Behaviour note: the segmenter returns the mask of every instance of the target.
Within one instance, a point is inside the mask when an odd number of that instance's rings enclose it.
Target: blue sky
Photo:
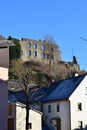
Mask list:
[[[7,38],[10,34],[13,37],[20,39],[23,37],[39,40],[37,39],[44,39],[42,38],[47,34],[52,35],[56,42],[60,47],[61,54],[62,60],[67,61],[72,61],[72,55],[74,55],[76,56],[81,69],[83,70],[87,70],[87,64],[86,60],[87,54],[87,41],[82,40],[80,37],[87,39],[87,0],[0,0],[0,34]]]

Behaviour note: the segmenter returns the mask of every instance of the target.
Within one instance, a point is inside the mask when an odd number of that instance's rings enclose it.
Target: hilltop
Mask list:
[[[14,38],[13,39],[10,35],[8,38],[8,40],[12,40],[13,42],[16,46],[10,48],[10,60],[19,59],[20,59],[30,67],[32,67],[34,70],[39,71],[43,74],[44,74],[49,77],[50,77],[50,83],[53,80],[58,80],[73,76],[75,73],[82,74],[87,72],[80,70],[80,66],[77,61],[76,56],[73,56],[73,60],[67,62],[62,60],[60,53],[59,47],[51,38],[50,43],[48,39],[48,41],[39,39],[39,41],[33,39],[23,38],[21,40]]]

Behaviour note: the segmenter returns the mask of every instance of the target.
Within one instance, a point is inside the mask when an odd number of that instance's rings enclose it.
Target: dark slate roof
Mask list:
[[[54,88],[51,92],[52,93],[50,93],[45,97],[40,100],[44,102],[45,101],[60,100],[64,99],[68,99],[71,95],[81,82],[84,78],[86,75],[81,75],[79,76],[70,78],[63,80],[62,81],[58,83],[59,84],[55,87]],[[51,87],[52,89],[52,86]]]
[[[30,102],[36,101],[34,102],[40,101],[38,102],[50,101],[55,100],[68,99],[71,95],[81,82],[84,78],[87,75],[79,75],[81,76],[74,77],[59,81],[55,83],[53,83],[48,87],[37,87],[37,86],[31,89],[30,93],[29,91],[30,97]],[[15,92],[13,92],[9,91],[8,101],[11,102],[17,101],[22,103],[26,103],[26,99],[25,94],[23,90]]]
[[[8,91],[8,102],[17,102],[26,103],[26,101],[25,94],[23,90],[16,92]]]
[[[9,103],[14,102],[18,101],[15,95],[13,94],[9,96],[8,97],[8,102],[11,102]]]
[[[30,99],[29,98],[30,102],[34,102],[35,100],[35,102],[40,100],[42,98],[47,95],[47,88],[45,87],[40,87],[36,86],[36,87],[30,89],[29,95]],[[25,92],[22,90],[14,92],[13,92],[9,90],[8,93],[8,102],[20,102],[25,104],[26,103],[26,99]]]

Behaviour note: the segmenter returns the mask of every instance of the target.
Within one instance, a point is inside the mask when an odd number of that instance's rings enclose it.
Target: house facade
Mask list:
[[[59,83],[58,84],[53,91],[44,98],[43,98],[41,102],[42,102],[42,106],[43,118],[44,123],[48,126],[50,130],[70,130],[83,129],[87,129],[87,116],[86,118],[87,112],[87,75],[82,75],[80,76],[74,77],[64,80]]]
[[[86,75],[80,84],[79,84],[77,88],[72,94],[69,98],[70,104],[70,109],[71,113],[70,111],[71,121],[71,130],[75,129],[76,128],[83,129],[81,128],[86,129],[87,129],[87,119],[86,115],[87,111],[87,77]]]
[[[12,44],[11,42],[2,38],[1,40],[0,38],[0,98],[1,96],[0,101],[0,130],[7,130],[8,124],[8,82],[7,84],[8,79],[8,75],[9,61],[9,46],[13,45]]]
[[[25,130],[26,120],[26,112],[25,105],[19,102],[10,102],[8,103],[9,113],[8,117],[10,121],[10,122],[8,130]],[[29,130],[42,130],[42,113],[40,111],[32,109],[30,109],[29,112]]]
[[[86,130],[87,128],[87,89],[87,76],[86,74],[78,76],[79,75],[77,75],[73,77],[65,79],[65,80],[58,81],[57,83],[52,83],[52,85],[48,87],[41,87],[36,94],[35,99],[38,97],[38,96],[42,98],[37,98],[37,100],[35,100],[35,102],[39,102],[40,103],[35,106],[34,105],[34,109],[38,109],[33,111],[31,109],[30,114],[29,125],[31,129],[32,130],[37,130],[43,128],[45,128],[51,130],[74,130],[81,129]],[[23,104],[21,107],[17,107],[21,105],[20,104],[16,104],[18,105],[15,107],[17,113],[16,114],[16,128],[18,125],[18,130],[19,130],[25,126],[25,120],[24,122],[25,114],[25,109],[23,106]],[[23,101],[24,98],[22,93],[18,94],[20,92],[16,92],[14,97],[14,95],[13,94],[13,99],[17,99],[17,95],[21,95],[20,99],[22,99]],[[43,114],[43,120],[42,117],[42,113],[41,115],[39,111],[39,116],[37,110],[41,111]],[[44,96],[43,94],[44,92]],[[34,101],[34,99],[32,100]],[[18,113],[18,117],[17,115]],[[39,95],[40,94],[42,95]],[[14,116],[15,118],[15,115]],[[15,122],[14,123],[15,125]]]
[[[44,123],[48,126],[50,130],[70,130],[70,118],[69,114],[70,116],[69,107],[69,101],[65,101],[63,100],[61,101],[56,101],[45,103],[43,106],[43,119]]]

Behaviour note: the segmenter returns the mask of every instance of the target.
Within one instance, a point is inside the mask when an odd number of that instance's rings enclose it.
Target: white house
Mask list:
[[[8,126],[8,84],[7,82],[8,78],[8,74],[9,60],[9,46],[12,46],[12,43],[9,41],[2,38],[1,40],[0,38],[0,130],[7,130]]]
[[[21,103],[22,102],[17,102],[17,98],[13,95],[15,94],[11,95],[8,100],[9,100],[8,104],[9,108],[8,106],[9,110],[9,114],[8,118],[10,119],[9,130],[25,130],[26,120],[26,113],[25,104]],[[34,109],[30,109],[29,112],[29,130],[42,130],[42,113],[39,111]]]
[[[55,85],[54,83],[49,89],[50,91],[48,95],[41,100],[42,104],[43,119],[45,124],[49,127],[50,130],[70,130],[83,129],[81,128],[86,129],[87,125],[87,75],[82,75],[78,76],[66,79],[59,82]],[[52,88],[52,92],[51,90]]]

